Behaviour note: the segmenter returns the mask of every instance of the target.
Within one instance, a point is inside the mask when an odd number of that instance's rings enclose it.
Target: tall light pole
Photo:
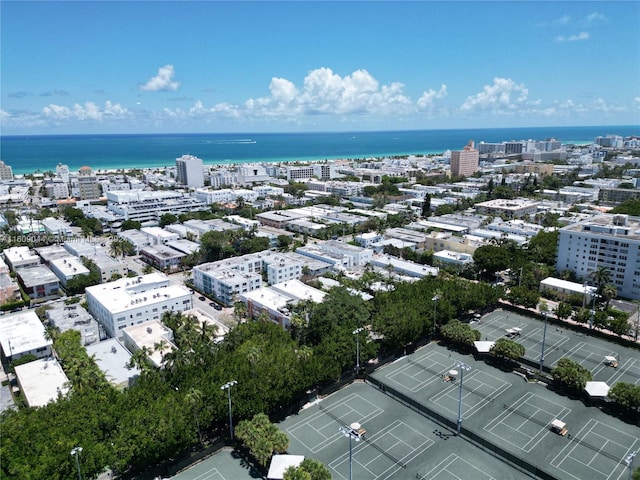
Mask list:
[[[349,438],[349,480],[352,480],[352,440],[355,440],[357,442],[360,440],[361,436],[355,429],[350,426],[340,426],[339,430],[344,436]]]
[[[435,337],[436,330],[437,316],[437,303],[440,298],[437,294],[432,297],[432,301],[434,302],[434,315],[433,332],[432,337]]]
[[[632,480],[633,467],[633,463],[634,459],[638,452],[636,451],[632,451],[634,452],[629,453],[625,459],[625,463],[627,464],[629,470],[628,477],[629,480]]]
[[[462,419],[462,396],[463,382],[464,372],[472,370],[470,366],[458,360],[455,364],[456,367],[460,369],[460,374],[459,397],[458,415],[457,422],[457,435],[460,435]]]
[[[547,312],[542,312],[544,319],[544,326],[543,331],[542,346],[541,351],[540,364],[539,369],[541,374],[543,371],[544,360],[545,346],[546,335],[547,323]]]
[[[356,376],[359,372],[360,368],[360,359],[359,338],[359,334],[365,329],[362,327],[360,327],[356,329],[351,333],[356,336]]]
[[[228,405],[229,417],[230,433],[230,437],[233,441],[233,429],[232,414],[231,391],[231,387],[237,384],[239,382],[233,380],[226,383],[220,387],[223,390],[227,390],[228,396]]]
[[[75,456],[75,462],[77,467],[78,475],[79,480],[82,480],[82,478],[79,460],[79,456],[80,452],[82,452],[83,448],[79,446],[73,448],[70,453],[74,458]]]

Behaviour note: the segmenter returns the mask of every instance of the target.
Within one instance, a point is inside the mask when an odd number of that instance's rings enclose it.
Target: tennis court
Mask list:
[[[606,382],[611,386],[618,381],[640,385],[640,356],[637,351],[597,337],[591,337],[583,333],[549,323],[544,336],[544,321],[516,313],[498,309],[484,316],[478,321],[472,323],[472,327],[480,331],[483,339],[494,341],[500,338],[510,338],[526,347],[525,358],[538,363],[541,355],[543,335],[545,340],[545,366],[553,368],[562,357],[570,358],[591,371],[595,380]],[[613,368],[604,357],[616,357],[617,368]],[[519,329],[519,335],[508,337],[507,330]]]
[[[349,466],[349,451],[343,446],[348,446],[349,440],[339,429],[357,422],[366,431],[358,440],[352,439],[352,443],[357,445],[357,455],[352,457],[352,468],[365,478],[377,479],[390,477],[399,470],[405,468],[410,461],[428,449],[434,442],[413,426],[407,423],[403,419],[381,418],[385,411],[362,395],[357,393],[352,393],[336,401],[327,399],[310,407],[305,418],[289,426],[285,429],[291,440],[302,446],[314,455],[327,448],[342,444],[341,453],[327,464],[336,478],[348,478]]]
[[[217,452],[211,456],[189,467],[171,478],[173,480],[224,480],[255,479],[262,478],[260,473],[247,464],[238,454],[230,449],[225,448]]]
[[[467,419],[479,411],[486,405],[498,397],[513,385],[509,382],[498,379],[485,372],[478,370],[473,370],[469,373],[464,375],[462,387],[462,401],[463,411],[462,418]],[[459,381],[449,382],[443,390],[429,398],[432,402],[438,405],[443,409],[451,414],[457,414],[458,410],[458,401],[460,397],[460,388]]]
[[[594,479],[617,479],[622,477],[627,467],[624,460],[628,454],[640,448],[640,438],[594,419],[590,419],[574,436],[569,438],[566,445],[551,462],[552,465],[562,471],[566,478],[570,477],[579,480],[587,478]]]
[[[486,480],[495,480],[497,478],[461,457],[453,453],[446,458],[429,471],[422,475],[417,475],[416,478],[420,480],[459,480],[463,479]]]
[[[565,469],[581,480],[617,479],[624,466],[624,453],[640,446],[640,428],[625,423],[595,408],[554,392],[535,382],[531,383],[511,373],[502,371],[474,358],[432,343],[410,355],[377,370],[372,377],[409,398],[455,423],[457,419],[460,377],[453,382],[443,382],[439,374],[464,361],[471,369],[464,373],[462,385],[462,427],[534,466],[557,478],[568,478]],[[442,465],[418,472],[425,478],[490,478],[493,470],[478,467],[480,472],[463,464],[463,459],[443,457]],[[590,345],[580,337],[572,342],[573,353],[581,352],[585,357],[600,358],[599,367],[604,359],[604,353],[621,353],[621,349],[611,352],[613,343],[589,350]],[[603,365],[602,372],[614,372],[618,376],[626,375],[625,362],[632,366],[638,360],[628,355],[617,369]],[[562,435],[553,429],[555,422],[565,423],[568,431]],[[585,427],[592,419],[602,426],[594,430]],[[574,468],[571,464],[578,461],[593,467]],[[473,472],[473,477],[460,475],[460,471]]]
[[[328,466],[334,479],[349,479],[349,438],[341,433],[339,429],[354,422],[359,423],[366,431],[361,440],[352,440],[351,461],[354,479],[396,479],[401,480],[426,479],[479,478],[520,479],[532,477],[490,455],[447,430],[368,383],[356,382],[310,405],[281,422],[279,426],[287,433],[290,439],[289,453],[301,455],[317,459]],[[492,472],[493,476],[474,475],[476,471],[481,472]],[[454,453],[464,451],[464,460]],[[471,478],[469,472],[475,472]]]
[[[553,401],[530,392],[528,392],[511,405],[502,404],[504,411],[492,421],[484,427],[484,430],[501,440],[510,444],[515,448],[520,449],[524,452],[529,453],[548,435],[555,435],[550,428],[551,422],[556,419],[563,420],[571,410]]]

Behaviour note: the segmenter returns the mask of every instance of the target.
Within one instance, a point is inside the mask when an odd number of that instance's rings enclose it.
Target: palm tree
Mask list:
[[[611,272],[608,268],[603,266],[600,266],[595,269],[597,270],[592,271],[589,275],[594,281],[598,289],[600,294],[603,287],[611,282]]]
[[[203,400],[203,396],[202,392],[194,387],[191,387],[185,396],[185,402],[190,406],[193,411],[195,419],[199,441],[202,445],[202,437],[199,423],[199,419],[198,412],[202,406]]]
[[[605,310],[608,310],[610,301],[617,297],[617,288],[614,284],[608,283],[602,287],[602,290],[601,294],[606,303],[605,306]]]

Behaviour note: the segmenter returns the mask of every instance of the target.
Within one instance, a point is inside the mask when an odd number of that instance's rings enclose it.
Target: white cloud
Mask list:
[[[571,20],[570,16],[565,14],[565,15],[554,20],[552,23],[556,25],[564,25],[569,24],[570,20]]]
[[[608,20],[606,16],[600,13],[596,12],[589,14],[586,18],[586,23],[589,24],[596,22],[601,22],[599,21],[605,22]]]
[[[568,37],[561,36],[557,36],[555,39],[556,42],[564,42],[566,41],[571,42],[578,41],[582,41],[586,40],[590,38],[590,34],[587,32],[583,31],[578,34],[572,35]]]
[[[418,109],[425,110],[430,109],[433,105],[435,99],[443,98],[448,95],[447,88],[446,84],[442,84],[440,90],[436,92],[435,90],[431,89],[424,92],[417,102]]]
[[[379,82],[366,70],[361,69],[343,77],[333,72],[330,68],[323,67],[310,71],[303,81],[303,85],[299,88],[292,81],[282,78],[273,78],[269,86],[270,96],[255,99],[250,98],[242,105],[247,115],[256,116],[281,116],[333,114],[388,114],[412,111],[416,109],[409,98],[403,94],[404,84],[397,82],[380,86]]]
[[[506,112],[527,105],[528,90],[524,84],[517,84],[511,79],[495,77],[492,85],[485,85],[482,91],[473,96],[469,96],[460,108],[463,111],[481,111]]]
[[[110,101],[106,101],[103,110],[93,102],[86,102],[82,105],[77,103],[70,108],[65,106],[50,104],[42,109],[42,114],[46,117],[53,120],[93,120],[100,121],[107,118],[123,119],[129,116],[130,112],[119,104],[114,104]]]
[[[172,80],[174,76],[174,66],[169,64],[158,69],[158,74],[150,79],[146,84],[140,86],[140,89],[146,91],[174,91],[178,89],[180,82],[176,82]]]

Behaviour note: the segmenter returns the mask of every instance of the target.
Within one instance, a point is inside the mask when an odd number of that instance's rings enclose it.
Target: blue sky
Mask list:
[[[248,1],[225,2],[115,1],[44,2],[3,0],[0,4],[1,27],[0,118],[1,134],[338,131],[584,125],[640,125],[640,1],[570,2],[355,1],[296,2]]]

